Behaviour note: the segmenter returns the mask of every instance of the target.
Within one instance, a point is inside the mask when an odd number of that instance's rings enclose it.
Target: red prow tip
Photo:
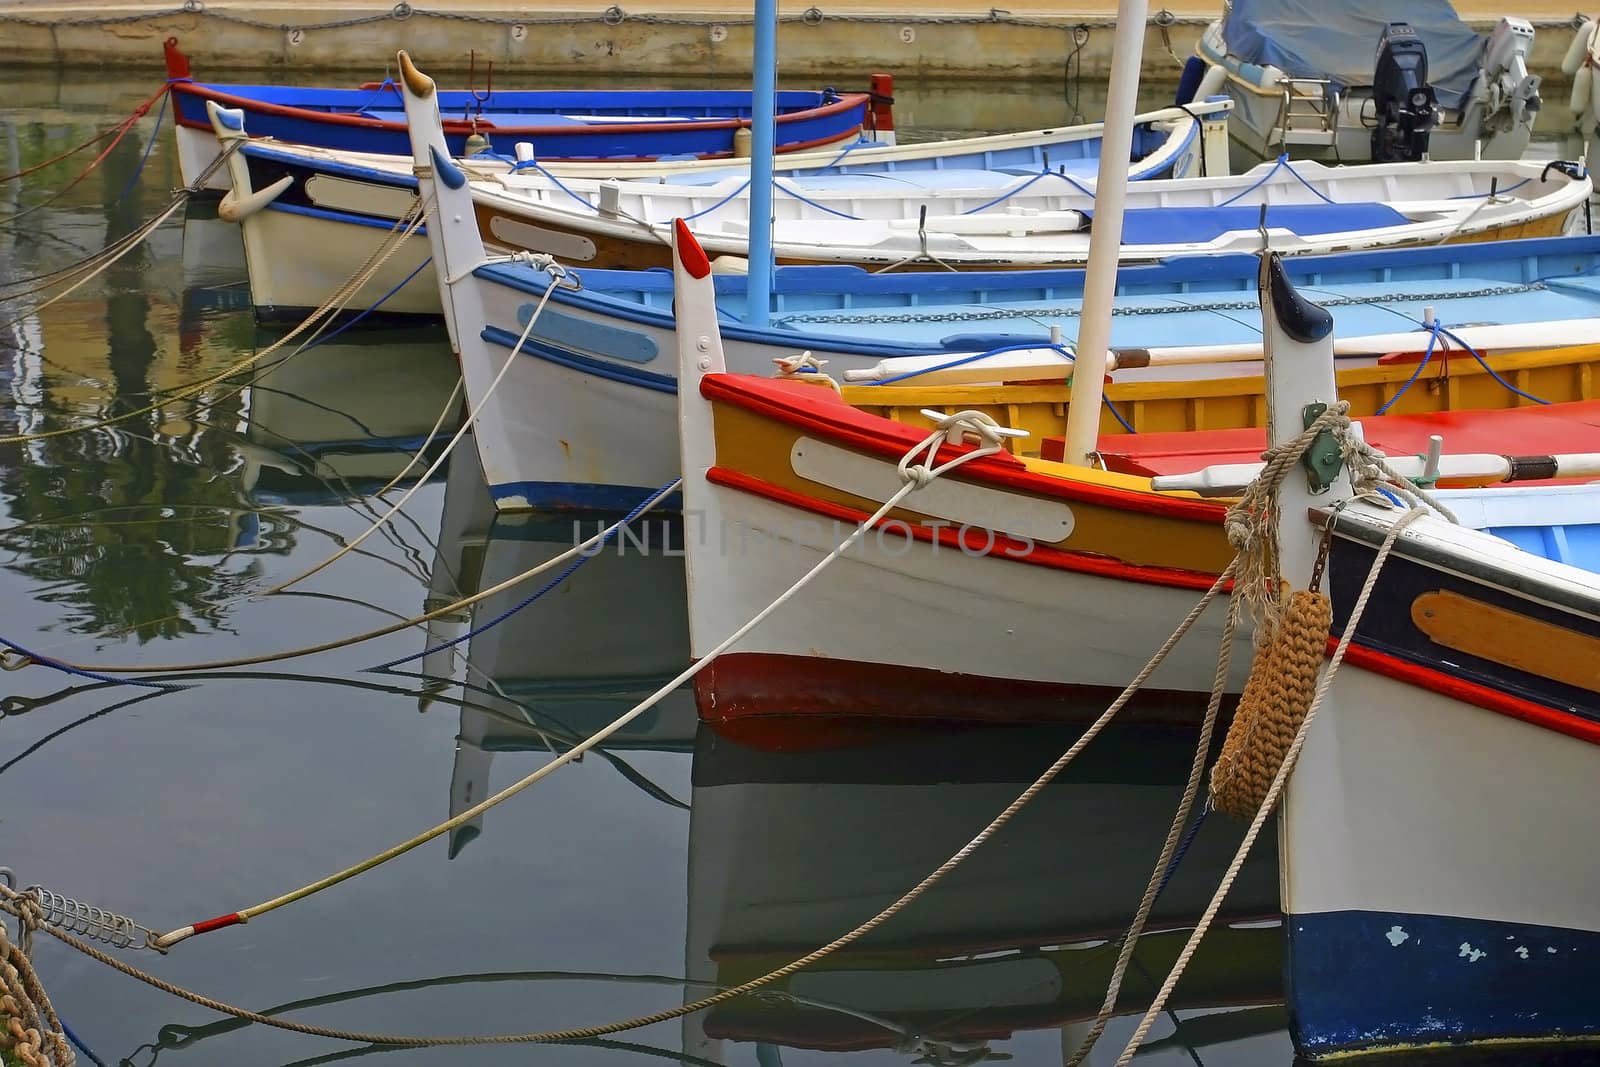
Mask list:
[[[177,37],[168,37],[164,43],[164,52],[168,79],[186,79],[191,77],[188,57],[179,49]]]
[[[682,266],[696,279],[704,278],[710,273],[711,267],[708,257],[683,218],[674,219],[674,226],[678,257]]]

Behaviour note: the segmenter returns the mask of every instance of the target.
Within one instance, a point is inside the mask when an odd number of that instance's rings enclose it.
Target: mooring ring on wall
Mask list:
[[[415,13],[410,4],[404,0],[400,0],[400,2],[396,3],[391,10],[391,17],[397,20],[405,20],[411,17]]]
[[[626,19],[626,13],[620,6],[614,4],[606,9],[602,14],[602,20],[606,25],[615,26],[619,25]]]
[[[182,9],[185,13],[196,14],[203,14],[205,11],[205,5],[203,0],[183,0]]]
[[[1168,9],[1163,8],[1151,15],[1151,22],[1155,25],[1162,28],[1173,26],[1176,22],[1176,15]]]
[[[823,11],[819,8],[815,6],[810,6],[802,13],[801,20],[804,24],[812,26],[820,25],[824,20],[825,16]]]

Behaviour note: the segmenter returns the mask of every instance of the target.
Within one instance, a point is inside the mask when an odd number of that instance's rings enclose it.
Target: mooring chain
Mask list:
[[[0,1015],[4,1025],[0,1029],[0,1047],[7,1048],[28,1067],[70,1067],[76,1060],[60,1021],[31,964],[31,936],[41,924],[41,913],[37,902],[30,893],[19,893],[4,882],[11,877],[9,870],[0,867],[0,893],[7,895],[0,907],[17,918],[21,932],[21,944],[12,941],[6,923],[0,920]]]

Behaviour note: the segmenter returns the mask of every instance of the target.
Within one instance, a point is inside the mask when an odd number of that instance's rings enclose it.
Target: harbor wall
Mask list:
[[[0,60],[10,65],[159,68],[164,39],[175,36],[194,61],[196,77],[237,81],[237,72],[354,71],[367,75],[391,65],[396,49],[408,47],[428,70],[455,72],[493,60],[497,70],[531,74],[748,77],[752,44],[751,5],[739,2],[687,10],[652,0],[607,6],[564,7],[458,0],[329,7],[289,0],[246,5],[219,0],[186,0],[157,4],[94,5],[56,0],[0,1]],[[872,5],[819,0],[813,5],[786,3],[780,9],[779,51],[783,77],[842,79],[882,70],[911,77],[1036,79],[1054,77],[1104,78],[1109,71],[1115,5],[1014,0],[1003,8],[971,4],[932,11],[909,0],[876,0]],[[1148,76],[1172,78],[1221,4],[1179,1],[1153,12],[1147,28],[1144,62]],[[1560,80],[1559,64],[1573,34],[1573,14],[1518,11],[1537,26],[1533,70],[1556,82]],[[1456,7],[1483,31],[1493,27],[1499,9],[1469,0]]]

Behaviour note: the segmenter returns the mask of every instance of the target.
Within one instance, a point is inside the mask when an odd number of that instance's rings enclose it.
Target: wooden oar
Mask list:
[[[1600,453],[1585,453],[1518,456],[1481,453],[1465,453],[1428,456],[1391,456],[1386,462],[1401,476],[1414,481],[1440,480],[1467,481],[1488,484],[1560,478],[1600,477]],[[1263,463],[1212,465],[1187,474],[1152,477],[1152,488],[1161,491],[1192,491],[1204,496],[1234,495],[1261,473]]]
[[[1064,376],[1070,364],[1060,353],[1043,347],[1009,351],[949,366],[964,358],[961,354],[941,354],[884,359],[872,367],[845,371],[846,382],[874,382],[907,375],[919,385],[951,385],[1019,381]],[[1499,350],[1569,347],[1600,343],[1600,319],[1571,319],[1532,323],[1465,326],[1449,332],[1481,354]],[[1259,341],[1234,344],[1116,349],[1107,365],[1110,370],[1257,361],[1263,358]],[[1420,328],[1408,331],[1336,339],[1333,347],[1336,356],[1426,353],[1433,331]],[[1435,352],[1460,349],[1460,345],[1442,335],[1435,344]]]

